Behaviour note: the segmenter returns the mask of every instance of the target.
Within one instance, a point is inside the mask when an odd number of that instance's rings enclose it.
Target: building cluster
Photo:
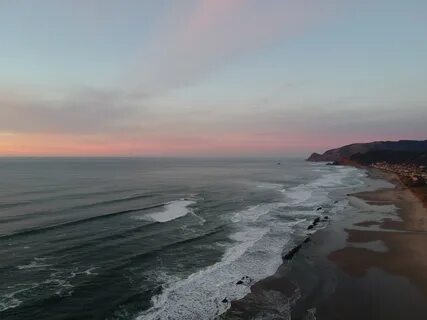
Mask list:
[[[394,173],[409,180],[411,182],[415,184],[423,184],[423,185],[427,183],[427,168],[426,166],[411,164],[399,163],[401,164],[393,164],[385,162],[378,162],[373,164],[372,163],[372,167]]]

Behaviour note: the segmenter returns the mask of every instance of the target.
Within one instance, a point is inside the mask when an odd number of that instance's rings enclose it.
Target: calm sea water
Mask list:
[[[357,169],[308,163],[298,159],[279,160],[101,159],[0,159],[0,319],[211,319],[227,310],[230,302],[246,295],[252,283],[273,274],[282,262],[282,254],[307,235],[307,226],[320,214],[316,209],[321,206],[323,215],[341,215],[347,204],[344,193],[363,184],[364,173]],[[243,277],[243,284],[235,284]]]

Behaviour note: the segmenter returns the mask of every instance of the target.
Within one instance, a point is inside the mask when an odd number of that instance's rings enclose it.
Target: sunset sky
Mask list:
[[[302,154],[348,143],[374,140],[427,139],[427,0],[179,0],[2,0],[0,7],[0,155],[81,155],[166,156],[281,155]]]

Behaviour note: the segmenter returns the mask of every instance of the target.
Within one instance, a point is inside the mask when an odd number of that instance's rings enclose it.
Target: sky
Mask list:
[[[0,0],[0,156],[266,156],[301,155],[350,143],[378,140],[427,139],[427,0],[113,0]]]

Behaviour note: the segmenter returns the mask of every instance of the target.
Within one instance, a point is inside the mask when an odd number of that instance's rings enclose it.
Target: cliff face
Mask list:
[[[366,143],[359,143],[347,145],[339,148],[329,150],[322,154],[314,153],[306,160],[309,161],[319,162],[323,161],[327,162],[329,161],[341,163],[347,163],[351,161],[352,156],[359,154],[364,154],[371,151],[387,150],[392,151],[424,152],[427,152],[427,140],[420,141],[412,140],[401,140],[399,141],[381,141]]]

